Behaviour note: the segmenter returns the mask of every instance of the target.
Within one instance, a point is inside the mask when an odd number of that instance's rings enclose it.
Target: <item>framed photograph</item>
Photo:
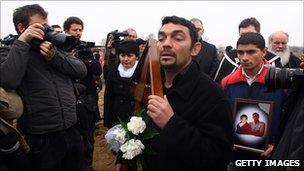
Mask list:
[[[234,147],[238,149],[250,151],[256,153],[263,153],[268,146],[270,136],[273,107],[273,101],[252,100],[248,99],[244,99],[236,98],[235,101],[233,114],[234,138]]]

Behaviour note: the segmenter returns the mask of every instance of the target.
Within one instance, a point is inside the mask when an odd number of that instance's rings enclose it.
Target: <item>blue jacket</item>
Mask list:
[[[270,143],[273,143],[276,136],[278,132],[278,128],[280,120],[282,106],[285,95],[284,91],[280,89],[271,92],[267,92],[267,88],[265,84],[265,78],[268,72],[268,69],[264,67],[259,75],[258,73],[256,80],[250,85],[247,83],[246,78],[242,73],[242,67],[240,66],[235,72],[227,76],[223,79],[221,83],[222,87],[227,94],[228,100],[233,109],[235,103],[235,99],[238,98],[256,100],[260,100],[273,101],[274,103],[273,111],[272,115],[271,132],[271,136]]]

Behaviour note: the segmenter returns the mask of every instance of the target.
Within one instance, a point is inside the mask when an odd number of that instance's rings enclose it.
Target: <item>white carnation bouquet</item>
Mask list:
[[[144,154],[152,154],[154,153],[151,148],[144,145],[143,141],[152,138],[159,133],[153,128],[147,126],[150,120],[144,109],[134,113],[129,122],[124,122],[120,120],[120,124],[116,125],[110,129],[108,131],[105,136],[106,141],[110,145],[110,149],[116,152],[122,152],[122,158],[130,162],[131,165],[134,164],[136,165],[138,159]]]

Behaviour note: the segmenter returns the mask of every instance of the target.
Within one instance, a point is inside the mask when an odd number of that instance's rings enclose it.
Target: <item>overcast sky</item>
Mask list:
[[[29,4],[38,3],[48,12],[49,24],[58,24],[62,26],[65,19],[70,16],[79,16],[85,23],[82,39],[88,41],[93,41],[97,44],[101,44],[101,39],[106,37],[107,33],[116,29],[122,31],[129,27],[133,27],[137,30],[138,36],[144,38],[153,32],[156,36],[161,24],[161,17],[169,15],[175,15],[190,19],[194,17],[200,18],[203,22],[205,30],[204,36],[206,36],[210,42],[217,46],[221,44],[225,46],[230,45],[235,46],[238,36],[238,25],[244,18],[255,17],[261,22],[261,32],[267,42],[268,37],[273,31],[280,30],[284,30],[290,34],[289,45],[304,46],[303,35],[303,1],[222,1],[1,1],[1,24],[0,37],[2,38],[11,33],[16,34],[12,20],[12,14],[14,9],[21,6]]]

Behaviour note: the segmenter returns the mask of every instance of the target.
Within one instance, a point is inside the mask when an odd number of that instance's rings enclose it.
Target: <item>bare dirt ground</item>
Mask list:
[[[94,171],[115,171],[115,157],[110,151],[104,137],[106,133],[107,129],[103,126],[103,120],[97,124],[97,127],[95,131],[95,142],[94,146],[93,163],[93,167]],[[99,103],[99,108],[101,115],[102,119],[103,117],[103,100],[104,88],[103,86],[103,90],[99,92],[99,100],[98,105]]]

